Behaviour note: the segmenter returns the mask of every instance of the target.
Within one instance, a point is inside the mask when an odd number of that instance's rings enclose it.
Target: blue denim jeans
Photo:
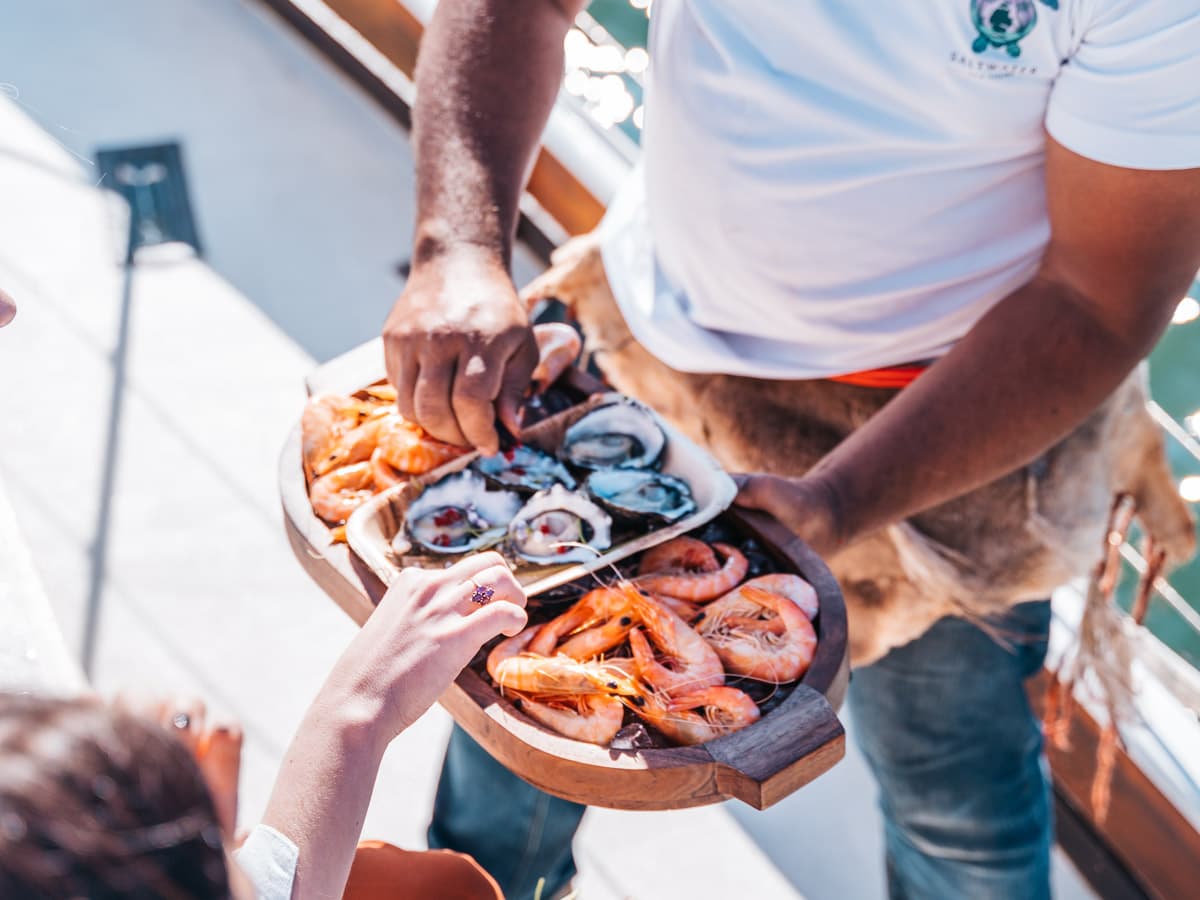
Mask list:
[[[1042,900],[1049,897],[1049,871],[1052,840],[1052,810],[1040,728],[1026,699],[1025,680],[1040,670],[1045,657],[1050,617],[1049,601],[1022,604],[994,623],[1003,644],[962,619],[943,619],[917,641],[897,649],[873,665],[854,672],[848,701],[858,742],[878,782],[884,819],[889,892],[892,899],[955,898],[962,900]]]
[[[878,781],[885,822],[889,892],[895,900],[1039,900],[1049,897],[1049,855],[1052,842],[1048,780],[1043,766],[1040,730],[1026,699],[1024,680],[1040,669],[1045,653],[1050,614],[1048,602],[1023,604],[995,623],[1004,644],[962,619],[943,619],[921,638],[854,674],[849,695],[857,738]],[[513,775],[456,726],[447,751],[429,834],[430,846],[468,852],[497,879],[509,900],[531,900],[540,877],[545,879],[542,897],[548,900],[576,873],[570,844],[585,807],[549,796]]]
[[[572,838],[587,807],[548,795],[509,772],[457,725],[452,732],[439,781],[428,838],[430,848],[452,849],[469,854],[497,880],[507,900],[533,900],[539,881],[544,879],[541,900],[548,900],[569,883],[576,870],[571,848]]]

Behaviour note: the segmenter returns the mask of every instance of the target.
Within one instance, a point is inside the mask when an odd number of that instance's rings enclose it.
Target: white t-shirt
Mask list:
[[[800,4],[766,0],[656,0],[653,10],[642,161],[611,207],[603,227],[603,251],[613,290],[634,334],[659,358],[681,370],[786,378],[821,377],[938,357],[994,304],[1028,280],[1035,271],[1049,234],[1043,179],[1045,132],[1076,153],[1110,165],[1146,169],[1200,168],[1200,0],[928,0],[889,4],[873,0],[822,0]]]

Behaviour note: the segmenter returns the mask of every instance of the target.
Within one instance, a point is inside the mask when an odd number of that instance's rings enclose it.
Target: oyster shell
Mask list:
[[[505,488],[531,493],[551,488],[556,483],[573,490],[577,485],[576,480],[558,459],[529,445],[519,444],[509,449],[488,457],[481,457],[472,462],[472,467],[493,483]]]
[[[584,483],[587,491],[601,506],[620,519],[628,520],[655,519],[668,523],[677,521],[695,510],[696,504],[689,485],[681,479],[652,470],[638,469],[610,469],[593,472]]]
[[[486,480],[473,470],[467,469],[447,476],[426,488],[408,507],[405,514],[405,530],[413,543],[433,553],[446,554],[462,554],[485,548],[502,540],[511,521],[521,507],[521,496],[510,491],[489,490]]]
[[[508,530],[509,545],[513,553],[522,559],[543,564],[590,561],[611,545],[611,517],[584,494],[570,491],[561,485],[555,485],[548,490],[537,493],[522,507],[513,519]]]
[[[639,403],[626,398],[599,406],[586,414],[569,427],[564,437],[559,455],[567,463],[583,469],[597,470],[615,468],[651,468],[657,463],[666,445],[666,436],[652,413]]]

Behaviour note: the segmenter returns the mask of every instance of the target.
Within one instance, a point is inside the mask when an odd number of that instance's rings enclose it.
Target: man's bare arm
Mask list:
[[[971,491],[1028,463],[1075,429],[1152,349],[1200,266],[1200,169],[1156,172],[1117,168],[1092,162],[1049,140],[1046,173],[1052,237],[1035,278],[992,308],[952,351],[797,482],[782,486],[774,479],[749,479],[740,502],[774,511],[826,553],[870,531]]]
[[[508,274],[519,199],[562,76],[564,36],[585,0],[442,0],[424,37],[417,70],[414,127],[418,183],[418,203],[412,275],[383,330],[389,377],[398,389],[400,411],[442,439],[494,451],[497,443],[494,421],[497,413],[514,425],[515,410],[538,358],[526,317]]]

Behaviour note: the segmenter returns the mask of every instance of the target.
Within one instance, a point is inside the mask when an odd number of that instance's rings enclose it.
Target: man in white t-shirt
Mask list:
[[[792,5],[756,0],[656,0],[653,13],[642,164],[609,212],[601,236],[611,288],[633,337],[671,369],[813,385],[831,380],[871,386],[905,371],[923,374],[801,478],[749,478],[740,502],[770,510],[826,556],[888,525],[973,492],[1029,464],[1078,428],[1149,352],[1200,264],[1200,0],[950,0],[884,5],[868,0]],[[562,72],[562,40],[580,0],[442,0],[424,42],[415,115],[419,205],[412,274],[384,329],[387,360],[402,411],[445,440],[495,450],[497,416],[511,427],[537,357],[525,312],[507,275],[519,195]],[[947,620],[857,674],[851,697],[860,739],[880,783],[887,828],[889,884],[893,897],[1047,897],[1050,814],[1038,729],[1025,700],[1023,678],[1040,667],[1049,619],[1045,602],[1016,608],[1003,627],[1024,636],[1010,653],[964,620]],[[555,890],[574,872],[568,844],[582,809],[528,789],[456,732],[443,774],[430,840],[475,854],[514,898],[528,896],[540,876]]]

